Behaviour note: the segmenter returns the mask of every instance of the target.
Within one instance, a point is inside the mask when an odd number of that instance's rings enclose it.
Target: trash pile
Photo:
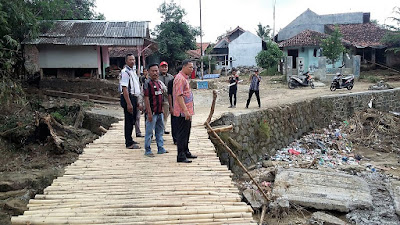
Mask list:
[[[400,119],[398,115],[394,113],[381,112],[375,109],[369,109],[365,111],[358,112],[349,120],[338,123],[334,122],[327,128],[321,129],[302,137],[301,139],[295,141],[288,146],[277,151],[275,155],[269,158],[274,161],[282,161],[287,163],[289,167],[322,167],[336,169],[342,169],[341,166],[354,165],[359,165],[363,157],[355,152],[355,146],[360,147],[368,147],[377,151],[384,152],[391,152],[395,151],[400,153],[400,145],[398,139],[400,132]],[[374,172],[377,170],[372,164],[364,163],[366,170]]]
[[[289,146],[277,151],[275,155],[271,157],[271,160],[276,161],[284,161],[288,162],[289,167],[300,167],[304,166],[304,163],[308,163],[308,167],[317,165],[318,166],[336,169],[341,165],[358,165],[362,157],[360,155],[354,154],[352,142],[348,139],[348,135],[342,131],[344,127],[350,125],[346,120],[341,125],[334,123],[323,129],[304,136],[300,139],[293,142]]]

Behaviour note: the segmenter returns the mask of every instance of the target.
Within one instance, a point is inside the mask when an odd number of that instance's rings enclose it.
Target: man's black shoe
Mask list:
[[[185,156],[188,158],[192,158],[193,159],[197,158],[197,156],[192,154],[189,154]]]
[[[184,160],[177,160],[178,163],[190,163],[193,161],[186,159],[182,159]]]
[[[143,135],[139,134],[137,134],[136,137],[145,137]]]
[[[170,132],[168,131],[164,131],[164,134],[170,134]]]

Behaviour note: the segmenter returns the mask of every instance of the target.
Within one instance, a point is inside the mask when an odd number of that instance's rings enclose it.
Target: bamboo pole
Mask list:
[[[261,193],[268,203],[270,200],[270,199],[258,183],[249,172],[246,168],[237,157],[235,153],[230,149],[213,129],[210,125],[209,122],[210,122],[209,119],[212,118],[212,115],[214,111],[215,105],[216,100],[217,96],[216,92],[213,92],[213,100],[212,105],[209,116],[205,123],[206,127],[211,131],[211,133],[224,148],[236,161],[238,164],[246,173],[258,188]]]
[[[366,60],[364,60],[370,63],[375,64],[377,65],[388,69],[398,73],[400,74],[400,71],[397,70],[392,68],[385,65],[370,61]]]
[[[217,94],[216,90],[213,90],[213,98],[212,105],[210,111],[210,113],[205,123],[210,123],[211,120],[214,113],[216,100],[217,96]]]
[[[262,210],[261,217],[260,218],[259,225],[263,225],[263,223],[267,207],[265,206],[267,205],[263,205]]]
[[[232,130],[233,129],[233,125],[228,125],[230,126],[216,127],[213,128],[216,133],[227,132]],[[207,132],[210,133],[210,131]]]

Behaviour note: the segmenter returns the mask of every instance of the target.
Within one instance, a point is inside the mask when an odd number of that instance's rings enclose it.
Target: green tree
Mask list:
[[[277,68],[277,64],[278,66],[279,61],[283,56],[283,52],[281,51],[276,43],[271,41],[266,41],[266,46],[267,50],[264,50],[258,53],[256,57],[256,62],[258,66],[263,68],[267,70],[269,74],[273,73],[274,75]]]
[[[4,0],[0,0],[0,77],[2,78],[5,76],[9,77],[14,71],[14,67],[18,61],[22,61],[21,45],[21,41],[28,37],[37,34],[37,25],[35,16],[32,12],[28,4],[23,0],[16,0],[12,1]]]
[[[334,68],[335,64],[335,61],[339,59],[341,57],[345,50],[341,40],[342,35],[340,34],[339,29],[338,27],[335,27],[334,31],[326,38],[321,40],[321,46],[323,50],[322,53],[325,56],[332,62]]]
[[[94,10],[95,6],[95,0],[31,0],[30,3],[32,10],[35,14],[39,20],[103,20],[105,19],[104,15],[100,13],[96,13]]]
[[[160,24],[155,27],[156,40],[158,44],[159,52],[161,59],[166,61],[175,68],[178,62],[183,60],[187,58],[186,54],[187,50],[192,50],[196,49],[196,41],[195,37],[200,35],[199,29],[191,26],[184,22],[183,18],[186,14],[185,10],[178,5],[172,1],[171,3],[162,3],[158,9],[159,14],[160,13],[163,20]]]
[[[397,17],[390,17],[392,20],[396,22],[397,26],[395,25],[387,26],[387,27],[390,31],[391,32],[387,32],[382,41],[390,47],[386,50],[388,51],[392,51],[395,53],[396,53],[400,52],[400,7],[395,7],[394,12]]]
[[[270,33],[271,29],[269,25],[265,26],[263,26],[260,22],[257,26],[257,31],[256,29],[257,35],[265,41],[270,39]]]

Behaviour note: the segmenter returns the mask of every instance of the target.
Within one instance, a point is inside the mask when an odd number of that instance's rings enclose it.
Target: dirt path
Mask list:
[[[271,81],[271,77],[264,77],[260,86],[261,110],[264,109],[301,101],[327,95],[336,95],[360,92],[368,91],[368,88],[372,83],[360,82],[356,82],[353,90],[341,89],[333,92],[329,90],[329,86],[319,87],[312,89],[307,87],[301,88],[297,88],[292,90],[287,88],[287,85]],[[248,96],[249,83],[238,84],[237,103],[236,108],[227,108],[230,106],[229,99],[228,89],[227,87],[228,83],[224,82],[224,78],[215,79],[215,82],[218,88],[217,90],[218,94],[216,107],[213,119],[218,118],[221,114],[226,112],[241,113],[245,113],[256,110],[259,110],[255,96],[254,94],[248,109],[245,108],[246,103]],[[195,110],[196,114],[194,120],[197,121],[205,121],[209,113],[212,101],[212,90],[194,90]],[[389,82],[389,84],[395,87],[400,87],[400,82]]]

